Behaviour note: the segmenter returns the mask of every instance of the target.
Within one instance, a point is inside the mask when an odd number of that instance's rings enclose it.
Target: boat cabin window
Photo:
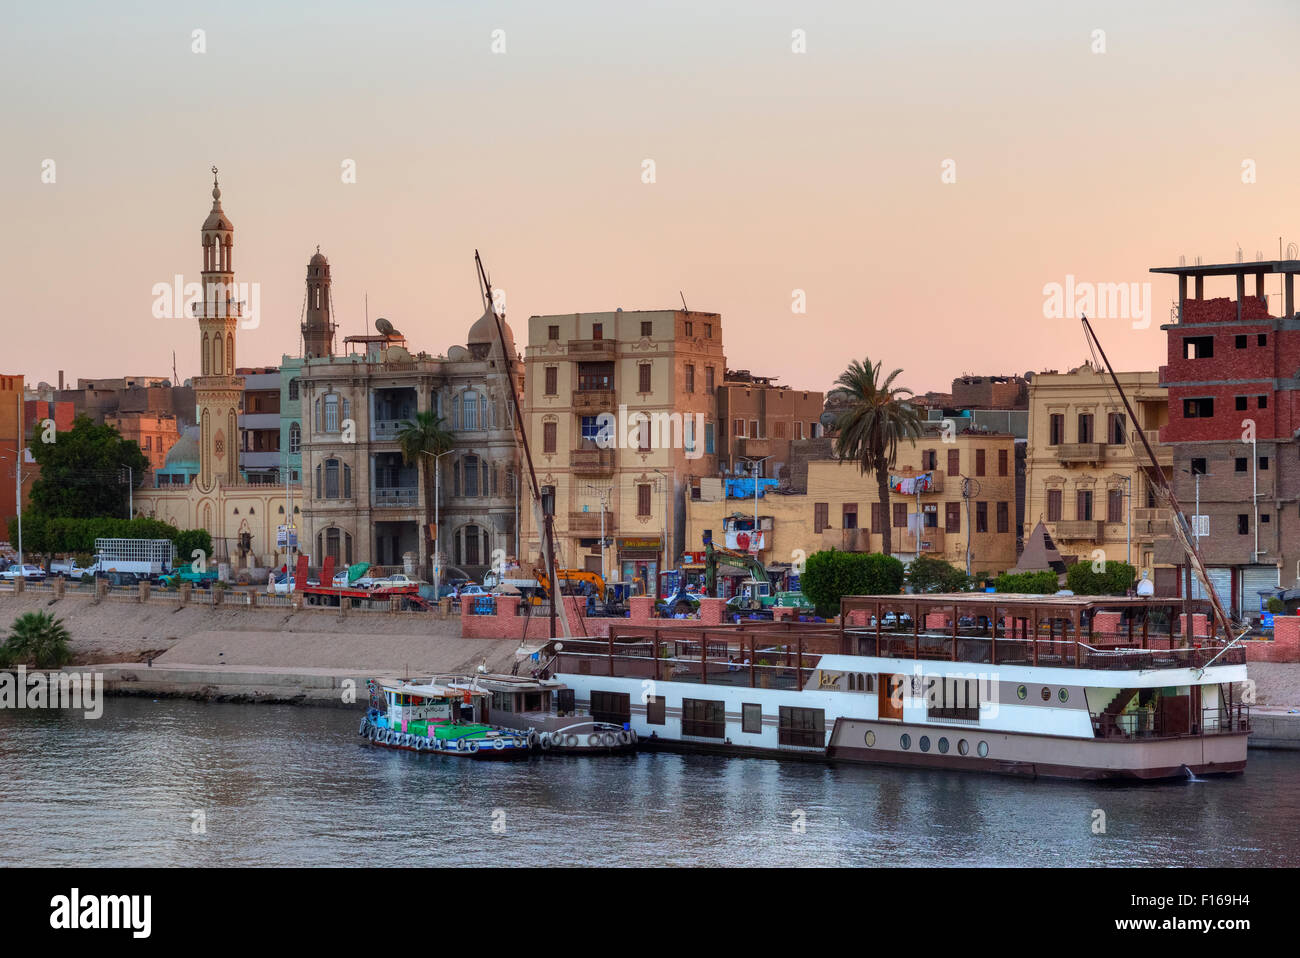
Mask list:
[[[509,692],[495,691],[492,692],[491,707],[493,711],[505,712],[507,713],[515,711],[513,704],[514,694]]]
[[[549,697],[549,693],[539,692],[527,692],[523,694],[523,707],[522,711],[535,712],[546,711]]]
[[[647,699],[646,705],[647,709],[647,724],[654,725],[666,725],[666,699],[661,696],[652,696]]]
[[[630,693],[609,692],[592,690],[591,695],[591,716],[594,721],[621,725],[631,721]]]
[[[754,734],[762,733],[762,708],[760,704],[744,703],[742,707],[742,732]]]
[[[932,676],[927,678],[926,700],[927,708],[927,717],[968,720],[978,720],[980,711],[979,680],[974,678]]]
[[[778,738],[779,744],[809,747],[821,747],[825,745],[825,726],[824,711],[820,709],[797,708],[781,706],[779,710],[779,719]]]
[[[682,735],[722,739],[726,737],[725,701],[684,699],[682,703]]]
[[[562,716],[567,715],[572,715],[575,711],[575,694],[573,689],[569,688],[564,688],[556,691],[557,707],[557,713]]]

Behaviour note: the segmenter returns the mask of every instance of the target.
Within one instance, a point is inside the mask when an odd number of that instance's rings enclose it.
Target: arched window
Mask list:
[[[322,498],[322,466],[318,464],[315,471],[315,482],[316,498],[318,499]]]
[[[464,475],[463,494],[467,497],[478,497],[480,488],[479,479],[479,460],[477,456],[465,456],[462,462]]]
[[[301,430],[298,422],[291,423],[289,434],[289,452],[292,454],[298,454],[300,450]]]
[[[202,339],[201,355],[202,375],[210,375],[209,336],[204,332]]]
[[[324,431],[328,433],[339,431],[339,418],[338,414],[339,398],[337,394],[330,393],[324,397]]]
[[[452,410],[452,417],[450,425],[453,430],[461,428],[460,417],[461,402],[459,396],[453,397]]]
[[[227,333],[227,340],[226,363],[226,375],[233,375],[234,369],[235,353],[233,333]]]
[[[349,499],[352,497],[351,486],[351,470],[350,465],[344,464],[343,469],[343,498]]]
[[[340,464],[337,459],[330,459],[325,461],[325,498],[330,499],[334,499],[339,498],[339,468]]]
[[[300,398],[299,391],[299,379],[296,377],[290,380],[288,384],[288,396],[289,400],[297,400]]]
[[[213,375],[221,375],[224,368],[224,363],[222,353],[222,339],[220,334],[216,334],[213,339],[213,353],[211,366]]]
[[[317,398],[314,403],[314,430],[318,433],[322,432],[321,399]]]
[[[478,421],[478,398],[475,392],[466,392],[463,397],[462,412],[462,428],[468,430],[475,430],[479,428]]]

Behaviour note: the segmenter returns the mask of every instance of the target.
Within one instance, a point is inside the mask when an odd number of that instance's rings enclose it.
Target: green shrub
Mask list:
[[[1117,561],[1105,561],[1103,571],[1099,572],[1093,570],[1093,563],[1081,561],[1067,569],[1067,588],[1078,595],[1124,595],[1135,581],[1136,570],[1128,563]]]
[[[29,612],[21,615],[15,620],[0,655],[9,664],[24,664],[38,668],[60,668],[72,658],[69,647],[70,635],[61,620],[45,612]]]
[[[815,553],[808,558],[800,580],[801,591],[815,606],[818,614],[824,616],[838,615],[840,608],[840,599],[847,595],[862,595],[897,594],[903,585],[905,574],[903,563],[894,557],[876,553],[855,553],[830,550]]]
[[[1030,594],[1045,595],[1055,593],[1059,589],[1057,573],[1050,571],[1038,571],[1016,573],[1006,572],[999,575],[995,581],[995,591],[999,593]]]
[[[971,579],[960,569],[944,560],[922,555],[908,565],[906,571],[906,581],[916,593],[942,593],[968,591],[971,587]]]
[[[1279,598],[1274,596],[1267,599],[1265,606],[1268,612],[1275,615],[1285,614],[1285,603]]]

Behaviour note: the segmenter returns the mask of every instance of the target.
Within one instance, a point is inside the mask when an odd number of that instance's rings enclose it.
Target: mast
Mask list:
[[[1223,626],[1228,642],[1236,637],[1232,623],[1209,577],[1202,557],[1188,530],[1185,513],[1163,471],[1128,398],[1119,382],[1114,370],[1087,318],[1083,315],[1082,322],[1086,336],[1104,364],[1111,380],[1126,410],[1132,431],[1136,432],[1151,463],[1150,473],[1161,496],[1167,501],[1175,516],[1174,528],[1188,558],[1190,567],[1201,583],[1216,619]],[[1194,633],[1190,603],[1190,587],[1184,603],[1188,633]],[[1132,495],[1130,490],[1128,509],[1132,510]]]
[[[501,314],[496,309],[491,284],[476,249],[475,261],[486,308],[493,316],[503,359],[503,370],[514,407],[516,432],[527,466],[533,500],[535,520],[542,532],[542,541],[546,571],[551,586],[550,639],[556,639],[557,606],[563,622],[563,630],[566,637],[571,635],[566,608],[562,609],[562,601],[556,573],[553,528],[553,509],[549,512],[545,510],[523,420],[523,408],[516,391],[511,369],[511,357],[507,348]]]

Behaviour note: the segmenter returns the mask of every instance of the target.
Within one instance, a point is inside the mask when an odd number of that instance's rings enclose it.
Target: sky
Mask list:
[[[387,316],[416,350],[444,353],[482,313],[472,256],[480,249],[522,347],[529,314],[689,307],[722,313],[727,363],[799,388],[826,389],[852,358],[879,360],[914,391],[946,390],[953,376],[1071,368],[1089,356],[1073,304],[1048,308],[1050,284],[1140,284],[1128,309],[1096,318],[1097,333],[1118,369],[1153,369],[1162,362],[1175,280],[1147,273],[1153,266],[1277,256],[1279,243],[1297,242],[1297,134],[1284,109],[1300,78],[1300,7],[1291,2],[1219,2],[969,3],[690,2],[155,3],[9,3],[1,20],[0,276],[5,286],[0,371],[37,380],[145,375],[197,374],[198,346],[193,320],[154,317],[155,284],[199,279],[199,228],[210,206],[211,165],[220,167],[224,209],[234,223],[236,281],[258,285],[259,325],[239,333],[239,365],[273,365],[298,350],[306,264],[318,244],[331,261],[336,319],[344,336]]]

